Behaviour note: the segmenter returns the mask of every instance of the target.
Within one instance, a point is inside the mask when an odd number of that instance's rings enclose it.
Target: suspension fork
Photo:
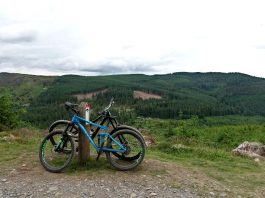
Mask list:
[[[66,146],[68,138],[69,138],[69,135],[71,137],[67,132],[70,127],[70,131],[72,131],[74,127],[74,125],[71,121],[71,123],[68,123],[66,128],[64,130],[63,135],[60,141],[58,146],[60,146],[61,143],[62,145],[61,149],[62,148],[64,148]],[[55,148],[58,149],[60,148]]]

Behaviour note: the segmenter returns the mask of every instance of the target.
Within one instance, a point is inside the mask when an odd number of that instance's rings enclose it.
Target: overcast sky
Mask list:
[[[265,78],[265,1],[250,0],[246,1],[242,0],[163,0],[105,0],[84,1],[78,0],[0,0],[0,72],[13,72],[43,75],[59,75],[66,74],[95,75],[123,73],[143,73],[148,74],[167,73],[183,71],[192,72],[240,72]]]

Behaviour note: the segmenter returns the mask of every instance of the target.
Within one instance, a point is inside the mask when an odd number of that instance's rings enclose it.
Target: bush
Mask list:
[[[20,120],[19,121],[19,116],[22,112],[21,108],[19,108],[18,104],[15,103],[11,96],[7,92],[3,92],[0,96],[0,131],[6,130],[6,129],[10,128],[14,128],[19,124]]]

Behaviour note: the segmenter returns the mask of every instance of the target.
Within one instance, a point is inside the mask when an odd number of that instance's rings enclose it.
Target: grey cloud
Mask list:
[[[258,45],[260,46],[256,46],[256,49],[265,49],[265,45]]]
[[[21,33],[14,35],[0,34],[0,42],[5,43],[13,43],[11,44],[18,43],[25,43],[34,42],[36,40],[37,36],[38,35],[34,32],[24,32],[22,33]]]
[[[88,66],[87,68],[83,68],[79,70],[79,73],[93,73],[97,75],[105,74],[116,73],[120,73],[117,71],[121,71],[118,69],[121,69],[114,66],[106,65],[100,65],[102,66],[98,66],[97,68],[92,68]]]
[[[110,60],[106,60],[102,62],[96,63],[89,63],[75,60],[71,57],[57,57],[52,58],[48,56],[42,56],[38,54],[33,55],[29,56],[25,54],[21,56],[0,56],[0,73],[3,66],[4,67],[14,68],[18,70],[27,68],[30,71],[36,69],[42,70],[50,72],[60,73],[64,74],[67,73],[87,75],[101,75],[110,74],[133,73],[150,73],[155,71],[153,67],[155,65],[158,63],[152,62],[149,63],[142,61],[133,62],[129,61],[121,61],[125,64],[115,64],[112,57]]]
[[[41,71],[57,74],[70,74],[95,75],[137,73],[156,73],[158,65],[162,66],[168,63],[169,59],[159,57],[155,60],[149,61],[135,58],[117,57],[108,57],[104,58],[98,62],[81,61],[72,55],[72,51],[66,45],[58,46],[51,43],[38,43],[40,41],[32,42],[36,40],[36,34],[32,32],[28,32],[27,34],[21,34],[14,37],[5,38],[0,36],[0,42],[5,42],[5,45],[0,46],[0,72],[5,71],[30,71],[28,72]],[[19,45],[12,45],[12,43],[16,43],[17,41]],[[22,42],[29,42],[27,43],[20,43]]]
[[[129,73],[141,73],[150,72],[154,71],[152,67],[152,65],[147,65],[149,64],[142,63],[142,65],[122,65],[124,66],[116,65],[110,65],[112,64],[106,65],[97,65],[96,67],[92,67],[88,66],[84,68],[79,69],[80,72],[83,73],[87,73],[106,74],[110,74]]]
[[[13,59],[13,57],[9,56],[0,56],[0,63],[12,61]]]
[[[133,46],[131,45],[124,45],[123,47],[122,45],[122,50],[127,50],[133,48]]]
[[[146,63],[142,62],[134,63],[125,62],[122,65],[113,63],[112,60],[105,60],[104,62],[94,63],[89,63],[80,61],[76,61],[72,60],[72,57],[65,58],[49,60],[40,59],[35,61],[31,61],[32,66],[27,66],[30,67],[34,68],[36,67],[52,71],[54,71],[62,73],[73,73],[88,74],[101,75],[108,74],[131,73],[139,73],[152,72],[155,70],[151,67],[156,63]]]

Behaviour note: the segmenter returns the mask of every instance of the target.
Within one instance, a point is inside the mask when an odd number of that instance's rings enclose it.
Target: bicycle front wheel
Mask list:
[[[121,143],[126,149],[126,151],[124,152],[106,152],[106,156],[110,163],[113,167],[119,170],[124,170],[122,171],[130,170],[138,166],[142,161],[145,155],[145,144],[143,140],[140,135],[136,132],[132,130],[126,129],[122,129],[124,130],[119,130],[116,132],[112,134],[113,140],[110,138],[108,139],[107,146],[108,148],[120,150],[120,146],[115,142],[117,142]],[[123,137],[124,140],[121,142],[119,137]]]
[[[57,173],[62,171],[68,166],[69,166],[75,152],[75,148],[73,139],[67,135],[63,136],[63,130],[55,130],[46,136],[42,142],[40,146],[39,155],[40,161],[42,165],[46,170],[50,172]]]

